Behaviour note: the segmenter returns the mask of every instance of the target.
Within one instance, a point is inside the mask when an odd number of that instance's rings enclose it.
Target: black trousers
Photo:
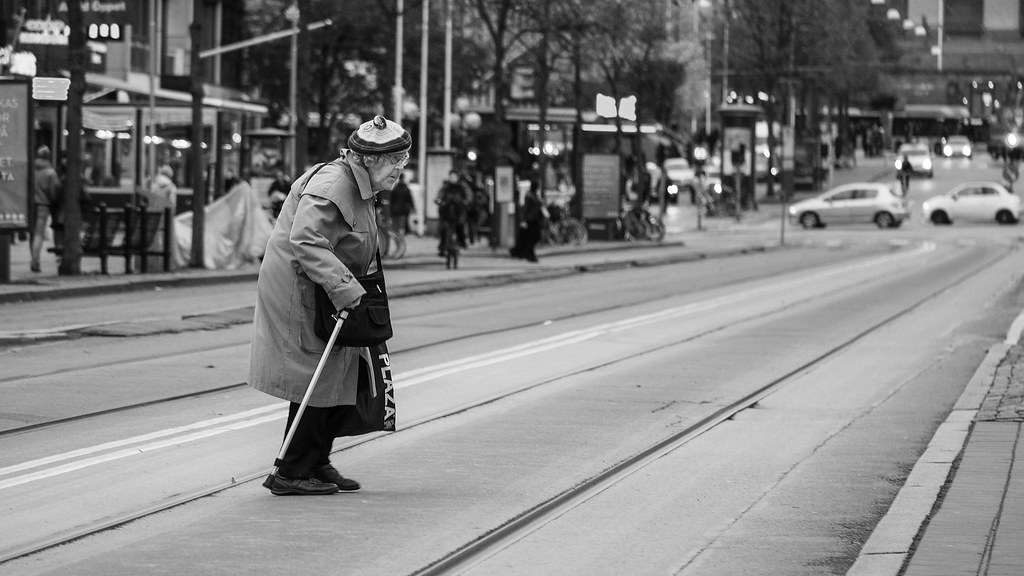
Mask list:
[[[307,406],[303,413],[291,442],[282,460],[278,462],[278,473],[282,476],[290,478],[309,478],[314,468],[330,463],[329,458],[334,439],[343,428],[352,406],[317,407]],[[299,408],[299,404],[291,402],[285,432],[289,429]]]

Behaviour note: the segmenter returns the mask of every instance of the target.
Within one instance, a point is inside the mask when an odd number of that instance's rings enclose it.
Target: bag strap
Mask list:
[[[316,167],[310,174],[304,182],[300,191],[301,192],[316,173],[321,169],[326,166],[330,162],[323,162]],[[380,252],[378,245],[376,253],[376,263],[379,271],[383,271],[383,267]]]
[[[300,195],[308,183],[317,172],[328,164],[330,162],[323,162],[316,167],[310,174],[305,181],[300,189]]]

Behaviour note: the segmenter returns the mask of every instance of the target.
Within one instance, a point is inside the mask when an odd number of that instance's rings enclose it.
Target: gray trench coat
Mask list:
[[[348,161],[344,150],[342,156],[326,165],[310,177],[311,169],[293,183],[270,238],[259,272],[251,349],[249,386],[268,394],[293,402],[300,402],[326,346],[313,332],[314,304],[314,282],[324,286],[337,309],[353,306],[365,292],[354,277],[367,274],[374,265],[378,242],[373,192],[365,169]],[[354,404],[361,348],[338,348],[331,353],[309,402],[309,406],[324,407]]]

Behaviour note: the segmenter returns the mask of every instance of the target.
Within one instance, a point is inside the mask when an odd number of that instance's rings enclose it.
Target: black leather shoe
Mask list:
[[[351,492],[358,491],[361,487],[359,483],[353,479],[345,478],[332,466],[328,464],[315,468],[312,472],[313,478],[322,482],[336,485],[339,490],[345,492]]]
[[[315,478],[304,479],[300,478],[288,478],[276,474],[269,488],[274,495],[327,495],[336,493],[339,489],[338,486],[332,483],[325,483]]]

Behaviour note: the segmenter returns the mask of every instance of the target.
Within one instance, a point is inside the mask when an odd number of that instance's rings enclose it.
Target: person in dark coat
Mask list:
[[[453,170],[439,192],[437,200],[439,217],[439,235],[438,254],[443,257],[445,253],[445,244],[450,230],[454,228],[459,246],[466,247],[466,239],[465,224],[468,199],[467,192],[460,180],[458,172]]]
[[[414,203],[410,189],[405,180],[404,172],[399,175],[399,179],[395,187],[391,192],[390,205],[390,212],[393,228],[407,235],[410,233],[409,221],[409,217],[414,208]]]
[[[913,170],[908,155],[903,155],[901,162],[900,168],[897,173],[897,176],[901,186],[901,194],[904,198],[908,195],[910,181]]]
[[[541,237],[541,226],[544,220],[542,205],[535,188],[531,187],[524,197],[521,215],[522,216],[514,247],[509,251],[514,258],[521,258],[531,262],[539,261],[534,250]]]
[[[274,218],[279,217],[281,209],[290,190],[292,182],[286,177],[283,170],[276,169],[274,179],[268,191],[271,204],[271,210]]]

